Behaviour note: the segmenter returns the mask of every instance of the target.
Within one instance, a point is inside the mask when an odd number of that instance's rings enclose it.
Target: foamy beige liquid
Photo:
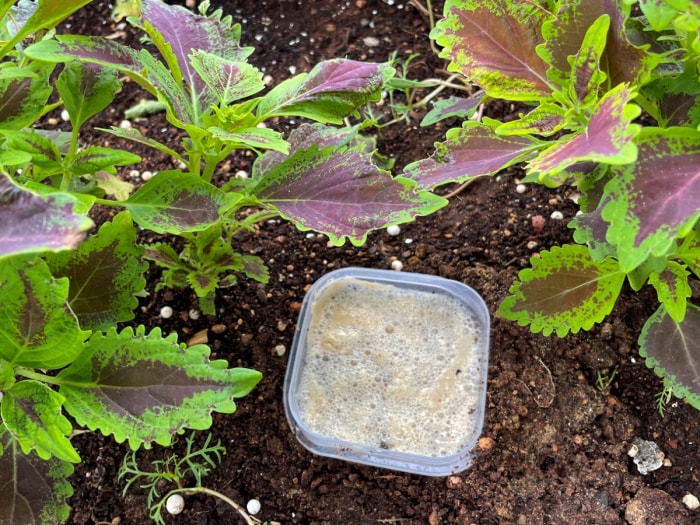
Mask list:
[[[399,289],[395,286],[370,283],[355,279],[330,285],[312,308],[305,361],[297,394],[301,419],[314,432],[353,443],[436,457],[456,454],[476,438],[487,360],[474,355],[481,341],[480,324],[472,312],[456,299],[444,294]]]

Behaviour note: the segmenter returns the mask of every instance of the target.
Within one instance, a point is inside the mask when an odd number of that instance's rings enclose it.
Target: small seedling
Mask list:
[[[599,392],[606,393],[609,389],[617,374],[617,369],[613,369],[613,371],[607,374],[602,373],[599,369],[596,372],[596,381],[595,385]]]
[[[185,454],[181,457],[173,453],[164,460],[152,461],[152,471],[142,470],[138,464],[136,450],[125,457],[117,479],[127,481],[122,493],[124,497],[128,491],[137,481],[141,483],[138,487],[148,490],[147,501],[149,516],[157,525],[164,525],[163,508],[171,515],[180,514],[184,509],[186,504],[183,496],[198,494],[207,494],[218,498],[227,503],[241,515],[248,525],[254,525],[262,523],[248,514],[245,509],[220,492],[202,486],[202,479],[221,463],[222,457],[226,454],[226,450],[219,440],[212,445],[212,437],[209,433],[201,449],[195,447],[195,432],[185,438],[186,446]],[[165,484],[175,484],[176,488],[168,491],[163,497],[160,492]],[[189,483],[194,483],[192,487],[185,486]]]
[[[669,403],[673,395],[673,387],[667,385],[662,391],[658,392],[655,396],[656,404],[658,413],[662,418],[665,417],[665,412],[667,404]]]

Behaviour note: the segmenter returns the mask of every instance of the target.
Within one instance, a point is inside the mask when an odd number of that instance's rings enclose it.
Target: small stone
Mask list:
[[[274,349],[276,355],[281,357],[281,356],[285,355],[286,351],[286,349],[285,345],[281,344],[277,344]]]
[[[682,502],[688,509],[693,510],[700,508],[700,501],[695,495],[688,493],[682,498]]]
[[[392,225],[386,228],[387,234],[388,234],[392,236],[396,236],[400,234],[401,228],[397,225]]]
[[[527,190],[527,186],[524,184],[518,184],[516,187],[516,191],[517,193],[522,194],[526,192]]]
[[[391,269],[397,271],[401,271],[403,268],[403,263],[401,262],[402,261],[396,260],[391,263]]]
[[[201,313],[199,310],[195,309],[190,309],[188,313],[189,318],[192,320],[197,320],[201,317]]]
[[[143,171],[141,174],[141,178],[143,181],[147,181],[151,179],[154,175],[151,171]]]
[[[166,505],[166,511],[172,515],[180,514],[183,511],[185,506],[183,497],[179,494],[174,494],[167,498]]]
[[[203,329],[194,334],[194,336],[187,341],[187,346],[190,347],[199,344],[208,344],[208,329]]]
[[[47,119],[47,123],[51,126],[55,126],[59,124],[59,119],[58,119],[54,117],[51,117]]]
[[[234,174],[234,178],[243,180],[248,178],[249,176],[248,172],[244,170],[239,170]]]
[[[260,512],[261,508],[261,504],[259,500],[255,499],[252,499],[247,502],[246,507],[247,510],[250,515],[254,515]]]
[[[132,125],[131,121],[124,119],[126,120],[121,120],[118,127],[124,129],[131,129],[133,125]]]
[[[462,478],[458,476],[454,475],[453,476],[449,476],[447,480],[447,487],[450,489],[455,489],[461,486],[463,482]]]
[[[654,442],[635,437],[632,441],[632,447],[628,453],[632,457],[640,474],[645,475],[662,467],[665,455],[660,449],[658,445]],[[630,454],[633,450],[636,446],[636,453]]]
[[[538,234],[542,232],[545,226],[546,222],[545,218],[540,215],[536,215],[531,218],[531,222],[533,229],[534,232]]]
[[[375,37],[369,36],[363,38],[363,43],[368,47],[375,47],[379,45],[380,44],[380,40]]]
[[[160,313],[161,318],[166,319],[167,319],[171,318],[173,314],[173,310],[170,306],[165,306],[161,308]]]
[[[211,331],[216,334],[220,334],[225,332],[227,328],[225,324],[216,324],[211,327]]]
[[[493,439],[489,437],[481,437],[477,442],[477,449],[481,450],[482,451],[489,451],[493,449],[494,443]]]
[[[550,218],[554,220],[561,220],[565,217],[563,217],[563,213],[559,211],[555,211],[551,213]]]
[[[527,244],[527,248],[532,251],[533,250],[537,249],[539,245],[538,242],[533,240],[534,241],[529,241]]]
[[[66,122],[70,121],[70,116],[69,112],[65,109],[63,111],[62,109],[60,116],[62,121]]]

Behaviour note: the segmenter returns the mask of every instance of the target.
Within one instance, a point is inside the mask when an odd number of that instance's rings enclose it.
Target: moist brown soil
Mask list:
[[[153,292],[160,271],[149,271],[148,292],[131,324],[177,333],[183,342],[204,331],[215,356],[262,372],[264,378],[233,415],[215,414],[211,432],[229,451],[203,483],[243,505],[252,497],[262,502],[259,520],[287,524],[554,524],[700,524],[700,511],[688,511],[679,501],[687,492],[700,496],[699,467],[700,413],[681,400],[670,401],[663,419],[656,410],[655,397],[663,385],[639,356],[636,341],[642,325],[658,304],[650,289],[634,294],[625,290],[604,325],[564,338],[544,338],[499,317],[498,308],[513,280],[537,250],[572,241],[566,225],[577,209],[572,189],[549,190],[531,186],[523,193],[515,192],[519,171],[516,167],[494,178],[478,180],[455,196],[442,211],[403,227],[398,237],[375,231],[364,247],[329,247],[323,237],[300,232],[286,222],[270,221],[239,240],[239,251],[260,255],[269,265],[271,280],[266,286],[242,279],[238,286],[217,293],[218,315],[191,320],[188,314],[198,303],[188,288]],[[474,465],[464,473],[436,478],[405,474],[314,456],[298,443],[285,418],[281,395],[288,354],[278,355],[279,344],[289,350],[301,301],[309,286],[330,270],[350,266],[389,268],[393,260],[401,260],[405,271],[437,275],[464,282],[481,293],[493,314],[486,418]],[[384,62],[395,50],[400,58],[420,53],[409,69],[413,78],[445,77],[444,64],[429,48],[429,20],[408,2],[388,1],[250,1],[214,3],[242,24],[242,42],[257,49],[251,60],[276,82],[308,69],[323,58],[340,57]],[[145,491],[135,487],[124,496],[117,472],[129,447],[95,432],[73,438],[83,460],[73,474],[70,524],[144,524],[149,522]],[[378,142],[380,152],[395,159],[398,167],[429,154],[448,126],[419,128],[420,112],[411,121],[385,128]],[[61,32],[113,34],[120,42],[139,45],[135,33],[109,20],[109,4],[96,1],[71,18]],[[185,513],[166,521],[181,524],[234,524],[243,522],[231,508],[213,497],[187,497]],[[670,464],[643,477],[627,454],[634,436],[657,442]],[[174,167],[170,158],[86,129],[86,141],[127,148],[144,156],[138,170],[157,171]],[[111,108],[91,121],[92,127],[118,125],[125,110],[145,95],[127,82]],[[137,123],[144,133],[161,139],[171,137],[176,148],[179,135],[160,114]],[[140,454],[141,467],[184,449],[184,439],[169,449],[157,447]],[[249,168],[250,157],[234,157],[218,176],[223,179],[236,170]],[[485,114],[500,118],[512,116],[515,108],[491,102]],[[596,378],[618,371],[609,389],[597,389]],[[176,311],[172,318],[164,319],[158,313],[166,304]],[[533,229],[532,217],[545,217],[544,229]],[[563,221],[549,218],[554,210],[563,213]],[[444,2],[433,2],[437,17]],[[284,131],[291,123],[277,123]]]

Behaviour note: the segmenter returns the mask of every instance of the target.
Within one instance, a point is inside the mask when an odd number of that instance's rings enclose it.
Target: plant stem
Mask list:
[[[19,367],[15,370],[17,375],[45,383],[56,385],[61,385],[65,383],[55,377],[44,374],[38,373],[30,369]]]
[[[172,491],[169,495],[178,492],[188,495],[202,493],[210,495],[220,499],[236,510],[246,522],[247,525],[255,525],[260,522],[251,517],[244,508],[220,492],[204,487],[196,487],[192,488],[179,489]]]

